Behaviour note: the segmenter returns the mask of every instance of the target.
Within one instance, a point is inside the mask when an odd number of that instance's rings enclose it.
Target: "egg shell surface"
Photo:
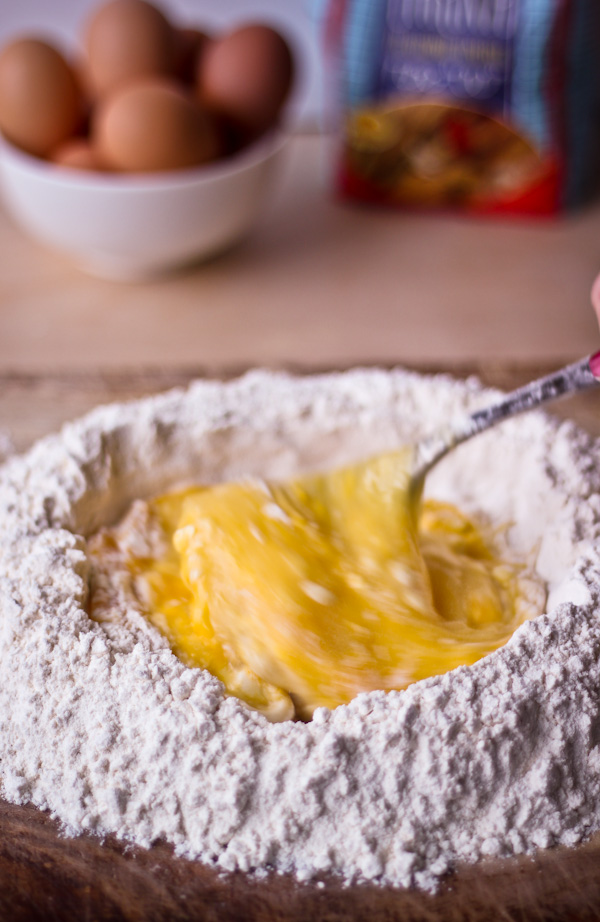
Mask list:
[[[198,97],[202,102],[220,111],[255,133],[264,131],[275,122],[292,85],[293,73],[293,58],[288,44],[280,34],[268,26],[252,24],[237,29],[210,44],[199,59],[196,82]]]
[[[151,79],[127,85],[110,96],[96,111],[92,124],[92,139],[101,157],[111,168],[122,171],[149,172],[193,167],[215,159],[220,151],[219,138],[214,121],[174,81]]]
[[[95,95],[100,97],[135,79],[156,75],[170,76],[174,73],[176,50],[175,30],[160,10],[144,0],[113,0],[98,9],[89,21],[84,37],[89,83]]]
[[[83,107],[81,94],[75,74],[61,53],[44,41],[34,38],[21,38],[7,45],[0,54],[0,128],[9,140],[31,154],[44,157],[54,148],[75,133],[82,115]]]

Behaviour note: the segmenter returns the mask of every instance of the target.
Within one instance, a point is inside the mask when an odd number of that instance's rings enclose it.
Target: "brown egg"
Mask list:
[[[196,84],[199,101],[222,112],[257,135],[275,122],[291,87],[293,70],[292,54],[287,43],[279,33],[269,27],[261,25],[248,25],[231,32],[219,40],[213,41],[205,50],[199,61]]]
[[[160,75],[167,76],[172,75],[174,70],[176,41],[174,29],[159,9],[144,0],[113,0],[97,9],[88,24],[84,38],[87,55],[88,80],[96,96],[103,96],[127,82],[143,77]]]
[[[100,171],[107,170],[103,162],[98,153],[88,140],[82,138],[67,141],[52,152],[50,159],[56,164],[75,169],[84,170]]]
[[[45,156],[62,141],[75,133],[82,113],[82,102],[81,93],[74,73],[60,53],[45,42],[30,37],[14,41],[5,47],[0,54],[0,127],[8,139],[31,154]]]
[[[219,153],[219,140],[214,120],[195,103],[175,82],[156,78],[127,85],[102,102],[92,119],[92,139],[100,155],[111,168],[126,171],[161,171],[195,166],[214,159]]]
[[[213,39],[207,33],[195,28],[184,28],[176,30],[176,40],[175,71],[177,78],[188,84],[194,84],[196,71],[200,57]]]

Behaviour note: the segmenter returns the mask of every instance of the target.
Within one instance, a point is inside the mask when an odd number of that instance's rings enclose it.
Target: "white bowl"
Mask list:
[[[284,142],[283,134],[273,133],[233,157],[203,167],[152,174],[103,174],[64,168],[33,157],[0,138],[0,173],[4,202],[16,220],[38,240],[74,258],[81,267],[95,275],[114,278],[140,278],[166,272],[194,261],[207,258],[231,246],[251,229],[262,209]]]

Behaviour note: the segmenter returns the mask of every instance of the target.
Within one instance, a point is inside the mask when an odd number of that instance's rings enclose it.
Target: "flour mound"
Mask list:
[[[0,467],[0,775],[2,796],[13,803],[33,803],[57,816],[67,833],[110,833],[145,846],[162,837],[180,853],[226,869],[291,871],[303,880],[328,871],[353,879],[434,889],[440,876],[460,862],[524,853],[559,843],[573,845],[600,828],[600,556],[596,548],[600,527],[599,445],[570,424],[559,425],[540,413],[513,420],[457,449],[428,477],[428,493],[511,528],[507,537],[515,552],[531,559],[549,588],[548,613],[522,626],[505,647],[475,664],[392,693],[369,693],[333,711],[318,709],[311,724],[273,724],[225,695],[219,682],[203,671],[182,666],[161,637],[136,610],[124,610],[117,623],[96,624],[86,614],[88,587],[86,536],[120,518],[133,500],[193,482],[213,482],[246,474],[274,478],[349,462],[415,440],[494,397],[474,384],[402,372],[357,371],[346,374],[297,379],[257,371],[229,384],[205,382],[157,398],[101,408]]]

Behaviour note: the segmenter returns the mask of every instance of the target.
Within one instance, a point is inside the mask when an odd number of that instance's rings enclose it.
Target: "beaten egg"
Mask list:
[[[307,476],[282,484],[249,480],[169,494],[147,504],[145,518],[134,511],[130,523],[99,534],[91,543],[91,557],[100,563],[120,548],[145,615],[167,637],[175,653],[188,665],[208,669],[224,683],[226,690],[273,720],[309,719],[317,706],[337,707],[364,691],[401,689],[418,680],[472,663],[505,643],[522,621],[543,611],[545,587],[526,564],[509,559],[497,533],[467,517],[453,505],[428,500],[420,510],[409,489],[410,467],[407,453],[393,453],[341,470]],[[146,534],[132,538],[136,527],[161,535],[151,551]],[[92,617],[100,617],[92,596]]]

